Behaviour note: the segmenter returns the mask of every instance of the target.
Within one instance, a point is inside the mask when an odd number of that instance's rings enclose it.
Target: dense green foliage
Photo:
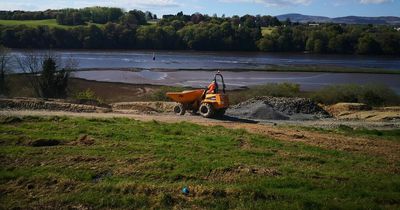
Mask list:
[[[311,94],[311,98],[319,102],[326,104],[334,104],[340,102],[345,102],[364,103],[369,105],[374,106],[395,105],[400,103],[400,97],[391,89],[383,85],[372,85],[374,84],[366,85],[346,84],[344,85],[334,85],[323,88]]]
[[[45,11],[0,11],[0,19],[5,20],[39,20],[50,19],[54,19],[58,13],[57,10],[47,10]]]
[[[300,52],[307,51],[314,53],[329,53],[350,54],[354,53],[361,54],[400,54],[400,33],[389,26],[355,25],[325,24],[317,27],[313,27],[302,25],[287,27],[282,27],[265,36],[257,43],[260,50],[267,51],[291,52],[296,51]]]
[[[59,11],[57,15],[57,23],[64,25],[83,25],[87,22],[97,23],[102,24],[109,22],[118,22],[124,15],[127,16],[133,14],[135,19],[136,23],[138,23],[141,21],[137,21],[145,18],[145,14],[143,12],[136,10],[131,11],[126,14],[124,14],[123,10],[119,8],[97,7],[89,7],[82,9],[64,9]]]
[[[57,117],[49,118],[28,117],[22,118],[8,117],[0,119],[0,150],[1,154],[0,183],[0,191],[4,192],[0,198],[0,209],[27,208],[41,209],[49,208],[132,209],[190,209],[355,209],[382,208],[395,209],[399,207],[399,176],[396,172],[396,164],[382,157],[378,157],[351,150],[342,151],[311,146],[297,142],[285,142],[258,135],[250,134],[242,130],[229,130],[219,126],[201,126],[189,123],[167,124],[156,122],[143,122],[127,119],[88,119]],[[188,196],[183,195],[181,191],[187,185],[190,192]]]
[[[183,49],[206,50],[257,50],[256,41],[261,38],[261,32],[260,27],[270,23],[266,20],[256,25],[248,23],[252,16],[236,19],[201,16],[204,20],[196,24],[191,21],[186,22],[174,16],[168,19],[164,19],[157,24],[149,25],[145,25],[148,17],[153,15],[134,10],[127,13],[121,17],[118,23],[109,22],[101,27],[91,24],[88,26],[82,26],[70,28],[61,28],[41,26],[37,27],[21,26],[0,26],[1,37],[0,42],[9,47],[16,48],[64,48],[109,49],[117,48],[130,49]],[[68,22],[74,23],[72,15]],[[78,19],[85,21],[83,16]],[[198,14],[194,14],[194,21]],[[260,16],[260,21],[264,19]]]
[[[281,52],[297,52],[355,54],[375,54],[400,55],[400,33],[390,26],[356,25],[322,24],[318,26],[311,26],[303,24],[293,23],[289,20],[282,22],[271,16],[250,15],[226,17],[209,16],[198,13],[186,15],[181,12],[175,15],[164,15],[162,20],[155,20],[154,24],[147,24],[149,20],[156,18],[152,13],[135,10],[125,12],[118,8],[95,7],[80,9],[67,9],[47,11],[53,18],[56,13],[57,23],[61,25],[80,26],[80,27],[51,28],[44,26],[37,27],[0,25],[0,44],[14,48],[48,48],[101,49],[167,49],[171,50],[180,49],[205,50],[231,50]],[[3,12],[3,19],[15,19],[21,13]],[[90,23],[105,24],[105,26],[94,25]]]

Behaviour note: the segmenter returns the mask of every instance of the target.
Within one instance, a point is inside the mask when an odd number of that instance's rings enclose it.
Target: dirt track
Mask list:
[[[170,114],[137,115],[133,114],[105,113],[81,113],[65,112],[33,111],[7,111],[1,110],[0,115],[11,116],[25,116],[29,115],[42,116],[68,116],[94,118],[102,118],[125,117],[137,120],[146,121],[156,120],[162,122],[171,123],[183,121],[208,126],[214,126],[218,125],[232,129],[244,129],[249,132],[268,136],[279,140],[297,142],[302,142],[306,144],[328,149],[332,149],[371,155],[383,158],[394,165],[400,161],[400,145],[396,142],[379,139],[373,139],[357,137],[351,137],[339,134],[325,133],[293,128],[286,126],[291,123],[286,124],[282,121],[279,126],[274,122],[268,124],[242,121],[235,119],[226,119],[222,120],[210,119],[206,119],[199,116],[192,116],[188,115],[182,116],[177,116]],[[312,127],[317,122],[309,122]],[[308,125],[302,123],[296,125]]]

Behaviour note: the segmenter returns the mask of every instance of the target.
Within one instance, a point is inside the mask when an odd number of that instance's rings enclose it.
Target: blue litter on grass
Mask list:
[[[185,186],[182,190],[182,193],[186,195],[190,194],[189,193],[189,189],[186,187]]]

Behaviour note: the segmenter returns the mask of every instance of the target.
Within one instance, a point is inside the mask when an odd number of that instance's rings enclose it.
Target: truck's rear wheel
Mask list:
[[[206,118],[210,118],[213,117],[215,112],[213,106],[211,104],[207,103],[203,103],[200,107],[199,110],[200,114],[204,117]]]
[[[179,104],[175,106],[174,106],[173,110],[175,114],[180,115],[184,115],[186,113],[186,109],[183,104]]]

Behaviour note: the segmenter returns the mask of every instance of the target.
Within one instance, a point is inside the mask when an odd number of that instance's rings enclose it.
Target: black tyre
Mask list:
[[[201,115],[206,118],[210,118],[214,116],[215,112],[213,107],[212,105],[207,103],[203,103],[200,107],[199,109],[200,115]]]
[[[175,106],[174,106],[173,110],[175,114],[180,115],[184,115],[186,112],[186,110],[183,104],[179,104]]]

